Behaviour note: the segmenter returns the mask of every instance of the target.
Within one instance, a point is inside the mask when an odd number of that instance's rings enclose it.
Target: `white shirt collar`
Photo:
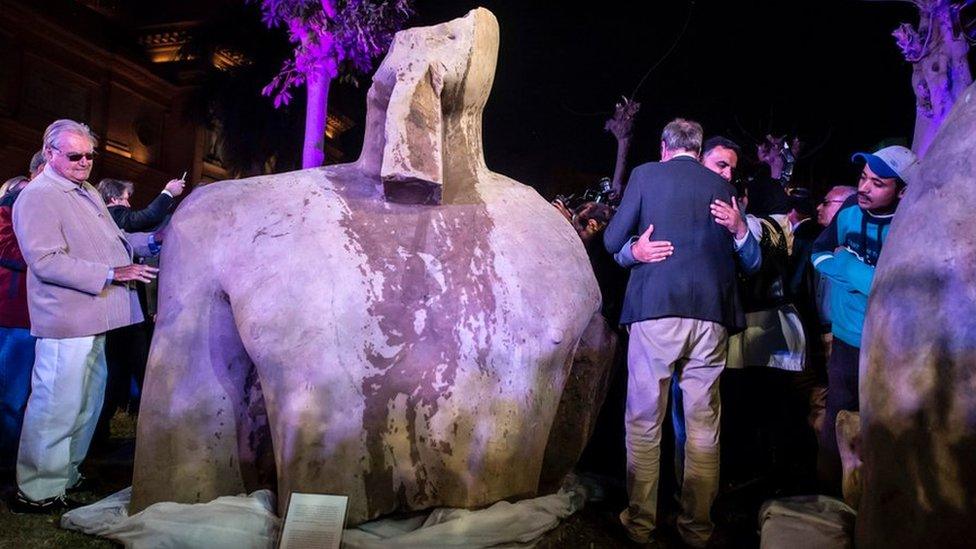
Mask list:
[[[798,227],[805,222],[806,222],[811,220],[811,218],[805,218],[800,220],[794,224],[792,224],[792,230],[794,233],[797,227]]]

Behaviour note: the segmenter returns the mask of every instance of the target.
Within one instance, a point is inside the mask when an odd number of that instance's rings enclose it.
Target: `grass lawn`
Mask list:
[[[0,477],[0,549],[65,548],[77,549],[121,547],[109,541],[60,528],[60,515],[15,515],[9,511],[7,503],[17,493],[13,471],[3,471]],[[90,504],[128,486],[131,482],[135,429],[135,417],[120,412],[112,419],[111,434],[108,443],[99,448],[93,448],[82,469],[85,475],[99,481],[96,490],[73,495],[72,499]]]

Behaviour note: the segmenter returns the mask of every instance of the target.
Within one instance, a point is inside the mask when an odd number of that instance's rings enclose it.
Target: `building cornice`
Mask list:
[[[99,80],[103,74],[108,73],[112,80],[122,80],[128,86],[139,91],[142,95],[162,105],[169,103],[170,98],[182,88],[166,80],[128,57],[108,51],[65,29],[40,12],[34,11],[16,2],[3,2],[0,11],[0,21],[4,27],[17,31],[18,37],[29,43],[23,44],[26,51],[30,50],[29,45],[34,43],[43,44],[53,50],[59,50],[62,55],[60,64],[81,74],[86,74],[79,67],[90,67],[87,77],[95,81]]]

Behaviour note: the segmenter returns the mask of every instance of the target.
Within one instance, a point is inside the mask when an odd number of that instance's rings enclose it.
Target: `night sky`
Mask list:
[[[910,81],[911,70],[889,34],[901,22],[917,22],[915,7],[900,2],[818,1],[598,1],[583,9],[567,9],[568,2],[521,0],[417,0],[414,25],[432,24],[458,17],[480,5],[490,9],[500,21],[501,39],[497,75],[485,115],[485,143],[488,166],[536,188],[548,198],[612,173],[616,141],[602,128],[619,96],[631,94],[644,74],[673,44],[692,10],[686,32],[674,50],[650,75],[635,97],[642,103],[629,166],[657,159],[660,130],[667,121],[679,115],[701,121],[707,135],[722,134],[737,140],[753,157],[755,150],[745,132],[760,137],[769,131],[797,133],[813,147],[830,138],[816,154],[797,164],[797,179],[816,188],[855,182],[856,171],[849,162],[850,155],[891,138],[909,142],[914,122],[914,101]],[[353,133],[345,139],[358,140],[361,134]]]

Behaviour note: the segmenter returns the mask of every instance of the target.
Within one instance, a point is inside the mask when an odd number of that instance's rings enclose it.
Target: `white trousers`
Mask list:
[[[29,499],[37,501],[64,494],[66,489],[78,482],[80,475],[78,469],[88,450],[103,402],[107,373],[105,354],[105,335],[61,339],[43,338],[37,340],[30,395],[25,414],[16,469],[18,487]]]

